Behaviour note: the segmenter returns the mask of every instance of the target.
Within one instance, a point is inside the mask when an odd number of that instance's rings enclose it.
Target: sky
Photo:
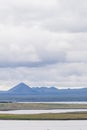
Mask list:
[[[72,88],[87,87],[87,0],[0,0],[0,89],[7,89],[21,82],[25,82],[27,84],[31,87],[38,86],[54,86],[58,88]]]

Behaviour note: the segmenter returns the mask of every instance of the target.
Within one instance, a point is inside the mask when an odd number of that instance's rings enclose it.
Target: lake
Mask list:
[[[79,120],[67,121],[18,121],[14,120],[16,121],[12,120],[0,120],[0,130],[87,130],[87,121],[81,120],[77,121]]]
[[[61,104],[87,104],[87,101],[79,101],[75,102],[75,101],[70,102],[72,101],[68,102],[70,101],[65,102],[61,101],[63,102],[59,101],[61,102],[15,102],[18,103],[44,103],[51,104],[49,103],[56,104],[54,103]]]
[[[18,110],[4,111],[0,111],[0,114],[33,114],[46,113],[62,113],[75,112],[87,112],[87,109],[53,109],[51,110]]]

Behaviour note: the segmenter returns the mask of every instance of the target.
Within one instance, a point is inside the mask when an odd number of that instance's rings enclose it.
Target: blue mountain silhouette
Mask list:
[[[25,83],[21,83],[17,85],[9,90],[7,91],[10,93],[16,93],[23,94],[28,93],[32,93],[35,92],[31,89],[33,88],[31,88],[27,85]]]
[[[54,101],[52,102],[57,101],[87,101],[87,88],[73,89],[58,89],[55,87],[30,87],[24,83],[21,83],[17,85],[7,91],[0,91],[0,102],[4,102],[3,101],[7,102],[11,101],[12,102],[16,101],[19,102],[19,101],[24,102],[40,102],[45,101],[43,102],[50,101],[50,102]]]

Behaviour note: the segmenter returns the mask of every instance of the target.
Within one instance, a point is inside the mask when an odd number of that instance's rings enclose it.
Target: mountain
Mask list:
[[[32,87],[32,88],[25,84],[25,83],[21,83],[17,85],[7,91],[0,91],[0,102],[52,102],[56,101],[54,102],[61,101],[87,101],[87,88],[73,89],[58,89],[55,87]]]
[[[58,92],[58,89],[54,87],[49,87],[51,88],[45,87],[33,87],[32,90],[33,90],[39,94],[43,94],[41,95],[46,94],[54,94]]]
[[[21,83],[15,86],[9,90],[8,89],[8,93],[13,94],[24,94],[22,95],[27,94],[34,94],[36,95],[41,94],[39,95],[48,94],[53,94],[57,92],[59,90],[57,88],[53,87],[47,88],[49,87],[34,87],[32,88],[25,84],[25,83]]]
[[[22,83],[18,84],[18,85],[14,87],[9,90],[8,89],[8,93],[14,93],[19,94],[32,93],[33,92],[32,89],[33,88],[31,88],[27,85],[25,83]]]

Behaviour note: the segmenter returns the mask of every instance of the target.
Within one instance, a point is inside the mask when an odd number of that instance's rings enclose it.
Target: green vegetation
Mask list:
[[[59,103],[61,104],[57,103],[0,103],[0,111],[15,110],[42,110],[57,109],[87,109],[87,104],[66,104],[62,103],[64,104]]]
[[[0,114],[0,119],[3,120],[87,120],[87,113],[81,113],[83,112],[79,113],[64,113],[60,114],[62,113],[57,114],[59,113],[51,114],[53,113],[45,114],[36,114],[30,115],[32,114],[25,115],[21,114],[21,115],[14,114],[16,115],[12,114]]]

